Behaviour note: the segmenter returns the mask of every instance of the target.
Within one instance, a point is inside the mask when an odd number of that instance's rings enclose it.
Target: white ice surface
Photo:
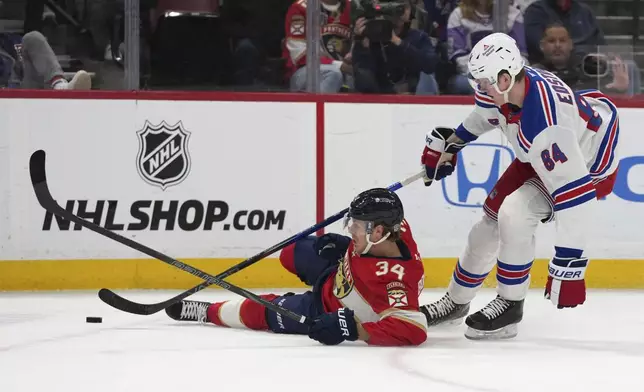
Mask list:
[[[526,301],[524,321],[519,325],[519,335],[511,341],[477,342],[463,338],[464,326],[429,330],[426,344],[416,348],[376,348],[357,341],[327,348],[305,336],[279,335],[267,332],[235,330],[211,326],[174,322],[162,312],[149,316],[138,316],[117,311],[102,303],[94,293],[0,293],[0,392],[110,391],[211,391],[215,392],[320,391],[424,391],[539,392],[562,391],[644,391],[644,291],[590,291],[587,303],[575,309],[558,310],[542,297],[541,291],[531,291]],[[120,291],[127,298],[144,302],[162,301],[177,293],[160,291]],[[234,295],[218,290],[209,290],[191,298],[218,302]],[[496,293],[485,289],[473,303],[473,311],[485,305]],[[444,291],[425,291],[423,303],[439,298]],[[85,316],[103,316],[103,324],[86,324]]]

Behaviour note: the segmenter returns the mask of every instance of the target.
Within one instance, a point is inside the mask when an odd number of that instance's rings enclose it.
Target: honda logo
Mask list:
[[[511,148],[502,145],[483,143],[471,143],[461,151],[454,174],[441,182],[445,199],[449,204],[460,207],[480,208],[502,174],[516,156]]]

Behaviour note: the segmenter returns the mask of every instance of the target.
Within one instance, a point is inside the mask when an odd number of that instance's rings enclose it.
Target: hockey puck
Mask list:
[[[86,317],[86,322],[89,323],[102,323],[102,318],[100,317]]]

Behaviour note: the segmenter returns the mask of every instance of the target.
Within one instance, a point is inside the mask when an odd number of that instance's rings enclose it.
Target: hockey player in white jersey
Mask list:
[[[458,151],[484,133],[499,127],[515,150],[516,158],[494,186],[484,205],[484,217],[471,228],[466,246],[458,261],[446,294],[442,299],[421,308],[430,325],[459,321],[469,313],[469,304],[492,268],[497,265],[497,297],[479,311],[468,316],[466,337],[473,339],[508,338],[516,336],[530,280],[530,271],[535,255],[535,233],[539,222],[555,221],[556,235],[554,255],[549,263],[545,297],[559,308],[570,308],[583,304],[586,298],[585,273],[588,266],[582,216],[592,215],[598,199],[611,193],[617,172],[619,124],[617,109],[610,99],[597,90],[574,92],[552,73],[526,67],[513,38],[501,33],[494,33],[481,40],[472,50],[468,64],[471,83],[475,90],[475,109],[456,129],[437,128],[429,132],[421,160],[426,170],[426,186],[453,173]]]

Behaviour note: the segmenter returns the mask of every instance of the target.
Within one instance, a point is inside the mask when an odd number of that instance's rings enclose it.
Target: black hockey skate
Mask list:
[[[465,338],[476,340],[486,340],[507,339],[515,337],[518,332],[518,323],[522,320],[524,300],[516,301],[507,300],[497,295],[497,297],[479,311],[467,317],[465,322],[468,327],[465,333]]]
[[[207,310],[210,303],[197,301],[182,301],[172,305],[165,309],[167,315],[171,318],[178,321],[192,321],[204,323],[207,322]]]
[[[426,316],[428,326],[435,326],[440,324],[453,325],[460,325],[464,317],[468,314],[470,306],[469,303],[465,304],[455,304],[448,293],[439,300],[430,304],[421,306],[420,309],[422,313]]]

